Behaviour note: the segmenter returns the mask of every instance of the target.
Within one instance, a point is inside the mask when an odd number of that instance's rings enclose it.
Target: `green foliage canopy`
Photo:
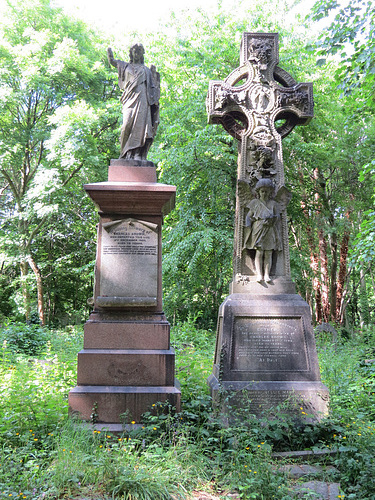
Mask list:
[[[43,322],[43,274],[47,274],[46,261],[58,257],[51,252],[53,235],[60,232],[68,236],[69,232],[64,229],[79,213],[83,192],[77,197],[75,207],[70,211],[66,201],[74,199],[74,191],[82,191],[81,185],[90,173],[90,180],[103,180],[104,168],[113,152],[110,145],[116,144],[112,130],[117,124],[118,116],[112,103],[113,83],[105,64],[105,43],[98,40],[97,34],[80,21],[71,19],[60,9],[51,7],[49,0],[25,1],[10,0],[0,26],[0,148],[0,212],[3,217],[0,234],[6,265],[20,264],[24,312],[27,318],[30,314],[29,265],[35,275],[38,294],[39,315]],[[89,255],[93,259],[93,248]]]

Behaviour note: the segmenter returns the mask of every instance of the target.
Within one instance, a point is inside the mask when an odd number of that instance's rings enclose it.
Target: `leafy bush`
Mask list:
[[[46,346],[48,335],[46,330],[38,325],[15,322],[3,328],[0,332],[0,342],[3,348],[3,350],[11,352],[13,354],[26,354],[30,356],[37,356]]]
[[[171,344],[174,348],[176,352],[176,376],[181,384],[182,392],[182,400],[183,404],[199,399],[203,395],[208,395],[208,390],[207,379],[212,371],[215,336],[213,332],[197,328],[193,319],[190,317],[188,321],[178,324],[171,329]]]

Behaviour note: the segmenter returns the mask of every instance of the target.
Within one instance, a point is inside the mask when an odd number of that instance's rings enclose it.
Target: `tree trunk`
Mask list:
[[[318,279],[312,281],[318,283],[314,285],[315,290],[316,310],[316,323],[318,324],[322,323],[323,319],[323,311],[322,304],[321,289],[320,284]]]
[[[337,284],[336,312],[336,317],[342,325],[343,324],[344,318],[344,292],[347,276],[347,259],[349,244],[350,235],[349,231],[345,231],[342,239],[340,247],[339,268],[339,272]]]
[[[305,227],[306,231],[307,240],[310,252],[310,268],[312,269],[313,275],[312,285],[315,298],[315,319],[318,324],[322,322],[322,312],[321,289],[321,284],[319,280],[319,261],[318,256],[316,252],[316,247],[314,235],[311,226],[310,218],[308,210],[308,203],[306,193],[304,189],[302,195],[301,207],[306,223]],[[302,170],[299,167],[299,176],[302,186],[304,182]]]
[[[368,299],[366,285],[366,277],[362,267],[360,269],[360,275],[359,298],[359,303],[360,327],[362,328],[369,324],[370,315]]]
[[[24,310],[25,317],[26,321],[29,321],[30,317],[30,312],[31,308],[30,303],[30,295],[27,283],[28,269],[28,265],[27,261],[23,260],[22,259],[20,263],[21,285],[21,289],[23,298]]]
[[[322,229],[318,230],[319,246],[320,267],[321,271],[321,294],[322,304],[323,320],[328,323],[330,319],[329,289],[329,273],[328,268],[327,245],[327,241]]]
[[[326,214],[329,210],[326,189],[326,182],[318,168],[315,168],[313,174],[315,181],[315,192],[314,196],[315,200],[315,206],[318,228],[318,248],[319,258],[318,269],[320,269],[320,283],[317,283],[320,287],[319,293],[321,302],[321,316],[320,320],[326,322],[330,321],[329,286],[329,275],[327,250],[328,246],[326,237],[322,228],[325,226],[325,220],[322,214],[324,207]]]
[[[44,303],[44,294],[42,276],[40,270],[30,254],[28,257],[28,262],[35,275],[37,284],[37,293],[38,313],[40,322],[42,326],[45,326]]]
[[[336,305],[337,297],[337,270],[338,266],[337,257],[337,233],[333,232],[330,239],[331,257],[330,289],[330,309],[331,319],[335,324],[337,321],[337,309]]]

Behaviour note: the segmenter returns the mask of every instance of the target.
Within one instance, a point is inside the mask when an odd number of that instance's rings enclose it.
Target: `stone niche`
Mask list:
[[[86,185],[85,190],[95,203],[99,211],[98,239],[95,272],[94,299],[94,309],[84,327],[84,348],[78,354],[77,386],[69,392],[70,413],[93,424],[97,428],[104,427],[113,431],[120,431],[132,421],[139,425],[143,412],[150,411],[157,402],[167,402],[179,411],[180,407],[180,391],[175,376],[175,354],[170,345],[170,326],[164,314],[162,305],[161,232],[163,217],[174,207],[175,187],[156,183],[156,167],[150,161],[111,160],[107,182]]]

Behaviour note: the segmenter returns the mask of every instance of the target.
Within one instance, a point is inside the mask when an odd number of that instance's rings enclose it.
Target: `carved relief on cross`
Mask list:
[[[207,110],[210,123],[220,124],[234,137],[239,141],[238,171],[234,249],[234,280],[245,284],[254,281],[272,283],[274,279],[290,279],[290,267],[286,212],[286,207],[290,200],[291,195],[284,185],[284,172],[281,140],[292,131],[295,126],[307,124],[313,116],[313,92],[311,83],[297,83],[289,74],[278,66],[278,33],[244,33],[241,45],[240,67],[234,70],[224,81],[210,81],[207,99]]]

